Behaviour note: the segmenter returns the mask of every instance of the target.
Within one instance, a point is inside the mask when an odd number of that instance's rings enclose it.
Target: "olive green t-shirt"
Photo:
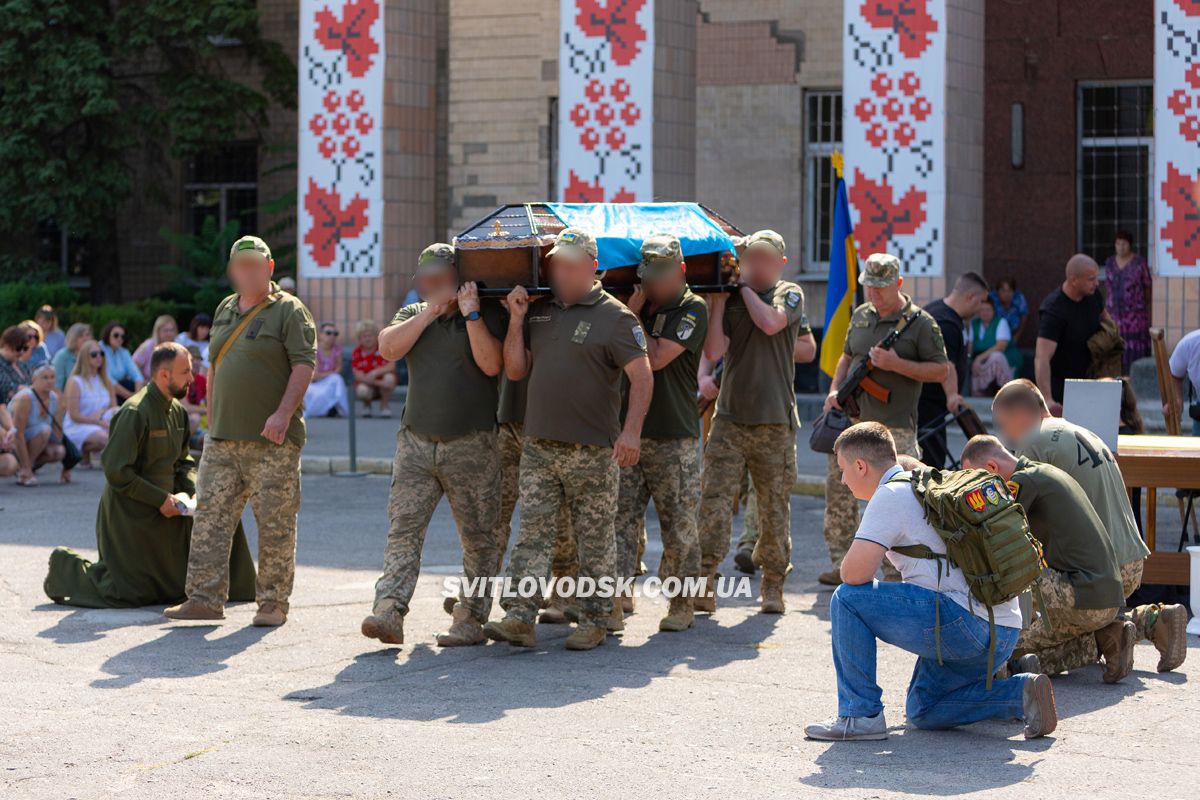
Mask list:
[[[1036,462],[1021,456],[1008,487],[1027,514],[1032,535],[1043,545],[1044,557],[1049,568],[1066,574],[1075,589],[1076,599],[1075,607],[1081,609],[1102,609],[1123,607],[1125,600],[1116,556],[1106,529],[1081,486],[1065,472],[1052,465]]]
[[[1072,476],[1083,489],[1108,532],[1119,565],[1140,561],[1150,554],[1139,533],[1129,497],[1121,472],[1110,450],[1095,433],[1059,418],[1045,418],[1039,427],[1032,430],[1019,445],[1018,453],[1033,460],[1053,465]]]
[[[517,381],[511,381],[503,373],[500,377],[499,396],[499,404],[497,416],[497,421],[502,424],[523,424],[525,417],[527,400],[528,378]]]
[[[700,356],[708,325],[708,309],[704,299],[694,294],[685,286],[679,297],[667,305],[651,310],[648,303],[639,315],[642,325],[648,336],[675,342],[684,348],[683,352],[661,369],[654,372],[653,395],[643,424],[642,437],[651,439],[694,438],[700,434],[700,424],[696,402],[698,387],[697,375]],[[622,420],[625,414],[628,399],[625,395],[622,404]],[[623,380],[626,395],[629,381]]]
[[[786,314],[788,323],[784,330],[769,336],[754,323],[740,291],[729,297],[723,313],[722,328],[729,340],[720,392],[717,401],[716,415],[742,425],[786,424],[795,429],[800,424],[796,415],[794,348],[797,337],[811,333],[806,311],[803,291],[798,284],[780,280],[773,286],[757,294],[763,301]]]
[[[473,357],[465,317],[456,310],[452,315],[438,317],[424,329],[405,357],[409,373],[409,385],[401,422],[402,427],[424,436],[452,438],[479,431],[495,430],[498,399],[498,378],[486,375],[478,366]],[[481,305],[482,322],[493,336],[502,340],[506,324],[503,308],[493,302]],[[401,323],[420,314],[429,304],[419,302],[400,308],[390,323]]]
[[[865,303],[854,309],[843,353],[852,357],[850,370],[868,358],[870,349],[881,342],[896,326],[903,317],[915,310],[919,313],[901,334],[892,349],[900,357],[911,361],[946,363],[947,359],[942,333],[935,320],[913,303],[909,297],[902,295],[904,302],[900,309],[892,314],[881,318],[873,303]],[[860,411],[860,421],[876,421],[890,428],[917,429],[917,406],[923,384],[898,373],[876,368],[869,373],[872,379],[890,391],[889,402],[882,403],[864,391],[858,391],[856,398]]]
[[[532,363],[528,381],[525,434],[531,437],[584,445],[611,446],[620,433],[621,380],[624,367],[637,358],[645,357],[644,332],[637,318],[625,305],[608,294],[597,280],[591,292],[578,303],[565,308],[557,299],[543,299],[530,306],[525,321]]]
[[[305,364],[316,367],[316,329],[312,316],[298,297],[281,291],[272,281],[268,304],[239,335],[214,371],[209,388],[209,435],[215,439],[267,442],[260,434],[268,417],[277,410],[295,365]],[[221,301],[214,314],[210,337],[210,355],[215,360],[235,329],[250,310],[243,312],[238,309],[239,296],[234,294]],[[299,447],[306,442],[302,402],[293,415],[287,433],[287,441]]]

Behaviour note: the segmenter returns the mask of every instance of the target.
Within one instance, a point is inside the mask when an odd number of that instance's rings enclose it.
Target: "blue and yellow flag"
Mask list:
[[[843,351],[857,290],[858,265],[846,186],[843,178],[842,155],[836,151],[832,158],[836,176],[835,196],[829,264],[829,276],[826,299],[824,329],[819,363],[822,371],[832,378]]]

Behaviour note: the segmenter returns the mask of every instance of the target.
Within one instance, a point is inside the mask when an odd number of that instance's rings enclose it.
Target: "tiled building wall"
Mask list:
[[[804,206],[804,91],[841,88],[841,43],[842,4],[836,0],[700,0],[702,20],[698,34],[697,140],[696,181],[697,198],[748,231],[769,227],[781,232],[788,244],[791,276],[803,278],[809,309],[824,309],[824,273],[802,275],[805,231]]]

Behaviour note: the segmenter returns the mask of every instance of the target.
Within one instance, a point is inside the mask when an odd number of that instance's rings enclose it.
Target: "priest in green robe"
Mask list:
[[[191,356],[183,346],[170,341],[155,348],[151,360],[151,380],[123,404],[110,423],[109,440],[101,456],[106,481],[97,515],[96,526],[99,560],[92,563],[68,548],[58,547],[51,554],[43,591],[56,603],[93,608],[126,607],[173,604],[186,599],[185,584],[193,518],[186,513],[189,503],[194,507],[196,464],[189,452],[189,419],[178,398],[184,397],[192,381]],[[230,600],[255,600],[255,569],[243,529],[239,523],[230,555]]]

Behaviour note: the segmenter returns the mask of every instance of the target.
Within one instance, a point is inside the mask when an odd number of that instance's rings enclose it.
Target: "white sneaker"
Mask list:
[[[883,710],[880,713],[872,717],[836,717],[824,722],[810,725],[805,728],[806,738],[824,741],[853,741],[884,740],[889,738]]]

